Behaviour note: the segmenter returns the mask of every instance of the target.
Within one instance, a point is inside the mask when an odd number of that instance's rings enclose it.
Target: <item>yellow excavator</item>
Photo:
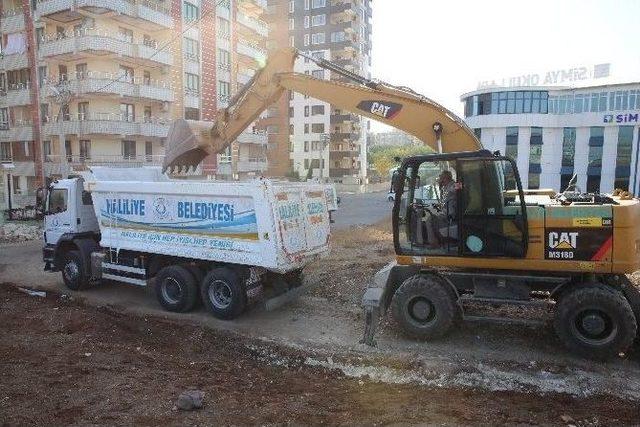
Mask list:
[[[462,120],[441,105],[409,89],[367,79],[330,62],[288,48],[272,54],[266,64],[231,101],[229,107],[218,112],[214,124],[181,120],[174,122],[167,138],[165,169],[196,167],[207,155],[223,152],[234,139],[288,89],[329,103],[336,108],[365,116],[412,134],[434,150],[434,154],[405,158],[393,177],[392,184],[395,194],[392,221],[396,260],[378,272],[363,297],[366,324],[363,342],[372,345],[378,320],[390,309],[396,323],[409,336],[423,340],[437,339],[447,333],[461,320],[494,320],[536,324],[552,321],[558,337],[567,347],[582,356],[602,359],[626,352],[635,339],[640,311],[640,291],[625,275],[640,269],[640,203],[627,193],[609,195],[581,193],[573,181],[563,192],[523,190],[514,159],[482,149],[480,142]],[[294,60],[301,55],[339,77],[341,81],[320,79],[294,71]],[[527,312],[528,316],[512,317],[513,313]]]

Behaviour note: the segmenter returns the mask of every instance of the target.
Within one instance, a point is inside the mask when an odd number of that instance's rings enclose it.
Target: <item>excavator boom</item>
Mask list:
[[[406,88],[401,88],[367,79],[327,61],[307,56],[294,49],[283,49],[272,54],[265,65],[230,102],[229,107],[219,110],[213,123],[181,120],[174,121],[169,131],[163,169],[196,167],[207,155],[223,152],[258,116],[279,98],[285,90],[291,90],[330,103],[333,107],[371,118],[413,135],[436,151],[444,152],[471,151],[481,148],[481,144],[470,129],[455,114],[433,101]],[[316,78],[305,74],[294,72],[294,61],[299,56],[304,56],[321,67],[347,78],[353,82],[346,83]]]

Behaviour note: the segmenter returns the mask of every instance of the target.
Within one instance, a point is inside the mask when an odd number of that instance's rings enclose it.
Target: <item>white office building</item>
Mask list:
[[[640,109],[640,82],[583,87],[531,87],[487,88],[464,94],[461,98],[465,105],[465,121],[473,129],[485,148],[493,151],[497,150],[516,160],[524,187],[533,189],[540,188],[564,189],[574,173],[577,174],[577,185],[583,191],[607,193],[618,187],[639,194],[640,180],[638,172]]]

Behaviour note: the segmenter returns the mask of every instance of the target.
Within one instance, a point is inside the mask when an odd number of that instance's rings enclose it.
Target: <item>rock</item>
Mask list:
[[[575,422],[573,418],[570,416],[565,414],[560,417],[563,422],[569,424],[567,423],[571,423]]]
[[[204,393],[203,391],[195,390],[189,390],[180,394],[177,400],[176,405],[177,409],[188,411],[202,408],[203,405]]]

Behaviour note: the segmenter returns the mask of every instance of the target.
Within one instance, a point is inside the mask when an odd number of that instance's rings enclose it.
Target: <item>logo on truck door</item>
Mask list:
[[[361,110],[389,120],[394,118],[401,110],[404,105],[392,102],[382,101],[367,100],[365,101],[361,101],[356,107]]]

